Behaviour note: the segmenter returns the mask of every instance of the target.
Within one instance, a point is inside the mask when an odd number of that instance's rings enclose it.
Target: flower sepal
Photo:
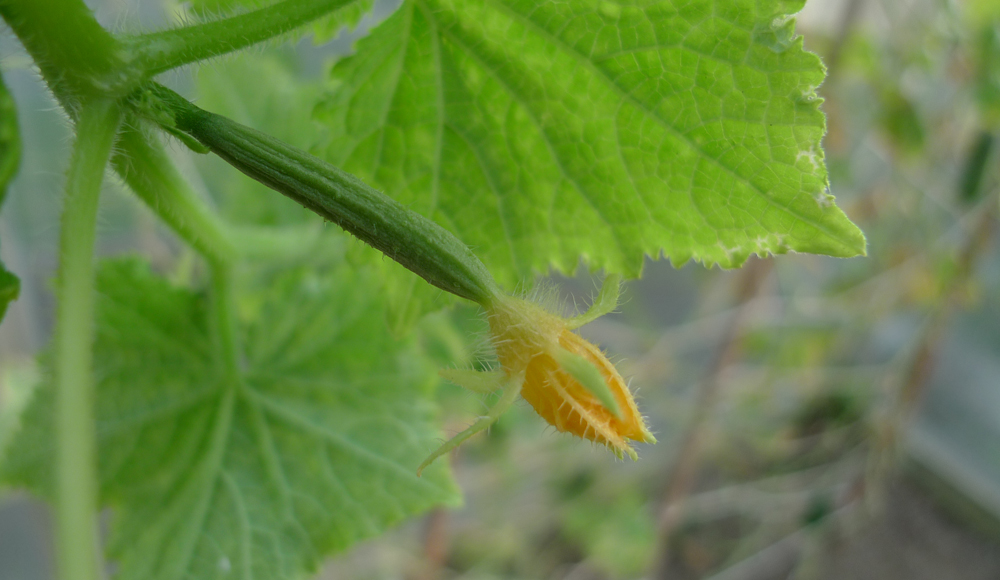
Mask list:
[[[566,432],[608,447],[621,459],[626,455],[634,460],[639,457],[628,441],[657,442],[639,412],[631,392],[616,368],[598,347],[572,331],[613,310],[617,305],[620,282],[619,276],[608,276],[592,306],[586,313],[572,318],[563,318],[530,301],[505,295],[496,295],[486,305],[491,337],[502,370],[486,372],[453,369],[440,372],[447,379],[476,393],[501,392],[500,398],[487,415],[434,451],[420,466],[420,470],[476,433],[487,428],[501,416],[520,394],[538,414],[559,431]]]

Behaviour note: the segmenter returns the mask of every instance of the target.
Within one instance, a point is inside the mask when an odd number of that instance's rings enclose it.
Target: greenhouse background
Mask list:
[[[830,75],[820,90],[827,116],[826,160],[836,201],[868,237],[868,257],[848,260],[797,254],[751,260],[738,271],[648,260],[641,280],[628,283],[620,310],[581,331],[609,352],[630,383],[660,444],[642,447],[640,462],[622,462],[601,449],[552,431],[523,402],[489,431],[464,445],[451,460],[466,501],[462,508],[440,508],[328,560],[318,578],[497,579],[505,578],[608,579],[991,579],[1000,577],[1000,250],[1000,13],[989,0],[810,0],[796,22],[807,48],[823,57]],[[20,46],[6,28],[0,40],[0,64],[18,105],[25,154],[0,218],[2,259],[22,280],[21,294],[0,326],[0,427],[8,426],[27,399],[38,373],[33,361],[51,336],[59,204],[70,132]],[[262,118],[277,135],[316,143],[311,107],[294,105],[317,94],[318,80],[366,31],[395,8],[381,1],[357,29],[319,47],[304,39],[292,46],[270,46],[167,77],[180,90],[198,89],[198,104],[252,125]],[[162,272],[179,272],[193,256],[146,209],[112,183],[101,200],[98,252],[105,257],[141,252]],[[22,491],[0,490],[0,580],[42,580],[54,577],[48,508]],[[171,148],[191,179],[225,213],[252,212],[227,192],[260,188],[215,159],[185,154],[177,144]],[[452,355],[463,349],[456,332],[484,333],[475,309],[459,307],[426,316],[419,326],[423,345]],[[112,0],[90,3],[105,26],[155,27],[180,9]],[[482,400],[442,383],[438,396],[445,433],[458,432],[485,408]],[[567,303],[588,303],[600,279],[581,270],[580,276],[540,282],[559,289]],[[286,82],[261,88],[255,73],[262,66]],[[265,211],[295,213],[294,203],[278,198]]]

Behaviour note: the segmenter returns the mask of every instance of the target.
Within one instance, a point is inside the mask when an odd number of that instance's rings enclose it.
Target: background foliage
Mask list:
[[[996,437],[996,408],[984,391],[997,361],[997,340],[996,166],[997,24],[987,1],[957,7],[928,0],[901,7],[888,2],[861,10],[842,28],[813,29],[808,46],[824,55],[834,76],[819,90],[830,118],[826,147],[833,194],[869,236],[870,259],[846,261],[792,255],[733,272],[651,263],[618,317],[586,330],[619,357],[662,441],[633,466],[546,430],[529,409],[520,409],[457,454],[455,471],[469,507],[431,516],[328,565],[331,577],[635,577],[661,566],[679,577],[706,577],[776,545],[793,547],[788,566],[800,577],[887,577],[892,572],[830,556],[829,548],[875,514],[900,456],[912,456],[983,505],[962,481],[998,482],[997,459],[981,443]],[[727,14],[695,14],[685,43],[651,34],[624,40],[602,35],[640,14],[601,2],[579,38],[561,38],[549,29],[571,17],[476,2],[477,17],[464,20],[448,5],[430,19],[429,3],[407,4],[358,46],[358,55],[337,61],[309,46],[227,58],[176,81],[198,96],[198,104],[319,152],[467,237],[508,284],[552,265],[566,274],[577,268],[576,243],[585,244],[587,264],[638,272],[641,252],[736,265],[754,248],[808,251],[782,237],[791,222],[761,205],[772,183],[805,183],[822,201],[826,183],[815,157],[822,128],[814,95],[818,63],[790,41],[793,22],[774,18],[797,8],[761,2]],[[165,571],[188,560],[206,575],[229,575],[260,552],[267,569],[282,574],[316,565],[320,550],[345,545],[456,493],[441,469],[429,487],[398,486],[404,502],[352,503],[369,489],[323,476],[322,459],[338,453],[335,434],[310,432],[310,417],[342,407],[367,413],[356,425],[336,420],[387,462],[385,486],[398,484],[392,465],[416,464],[438,435],[420,395],[434,391],[454,432],[481,410],[481,401],[432,381],[435,367],[472,359],[465,337],[476,328],[474,311],[419,316],[446,301],[402,271],[211,158],[181,160],[228,218],[247,227],[274,226],[270,261],[240,274],[240,309],[248,358],[237,394],[227,403],[205,334],[203,273],[184,249],[125,197],[104,196],[102,246],[108,255],[139,248],[153,257],[153,273],[131,260],[110,262],[103,270],[101,357],[103,439],[108,447],[104,493],[119,506],[117,551],[124,572]],[[35,149],[4,213],[4,255],[28,288],[3,327],[8,362],[44,336],[52,209],[37,184],[60,172]],[[655,88],[628,86],[630,60],[609,56],[616,42],[655,39],[657,51],[691,65],[691,78]],[[641,233],[601,222],[596,215],[641,215],[643,176],[668,176],[678,213],[641,219]],[[976,540],[955,533],[964,548],[937,541],[932,563],[899,569],[901,577],[941,577],[975,561]],[[152,443],[176,450],[176,462],[118,471],[116,459],[139,447],[147,431]],[[173,519],[148,528],[173,539],[156,554],[130,530],[148,527],[143,505],[170,504]],[[735,158],[725,140],[763,127],[777,119],[769,151]],[[762,61],[792,51],[806,70],[773,72],[766,80],[741,58],[753,42]],[[481,31],[493,24],[564,65],[554,72]],[[20,460],[4,464],[21,481],[43,482],[38,446],[18,445]],[[627,174],[634,180],[622,206],[596,211],[586,201]],[[708,216],[690,200],[700,179],[728,196],[714,205],[743,210]],[[487,180],[492,177],[534,204],[505,208]],[[17,371],[24,363],[5,363],[5,412],[18,400]],[[778,206],[837,213],[810,197],[778,196]],[[919,420],[907,446],[902,436],[924,390],[933,406]],[[585,276],[563,282],[570,297],[586,301],[593,283]],[[677,236],[662,222],[677,214],[705,238]],[[771,158],[787,161],[780,176],[757,174],[752,163]],[[29,119],[38,143],[58,142],[58,129]],[[731,227],[761,222],[760,239],[736,239]],[[795,90],[800,96],[791,110],[775,109],[768,99]],[[701,123],[686,127],[666,114],[694,108]],[[165,409],[151,394],[175,394],[186,406]],[[548,108],[550,95],[565,95],[578,109]],[[698,45],[714,34],[725,39],[717,55]],[[861,239],[847,229],[840,246],[857,252]],[[622,127],[633,127],[634,143],[609,138]],[[287,487],[288,470],[303,471],[302,488]],[[190,377],[177,376],[172,357],[184,357]],[[319,379],[345,388],[321,392],[308,386]],[[907,549],[890,534],[883,554]],[[357,515],[331,518],[317,504]],[[690,239],[720,251],[698,255]],[[759,101],[734,102],[736,88]],[[233,4],[204,3],[205,11],[229,9]],[[186,451],[199,468],[180,469]],[[161,335],[186,336],[178,349]],[[516,224],[513,235],[503,233],[505,215]],[[208,537],[232,539],[231,545],[209,545]],[[642,100],[663,97],[663,110]],[[416,323],[417,336],[397,338]],[[538,205],[566,214],[531,212]]]

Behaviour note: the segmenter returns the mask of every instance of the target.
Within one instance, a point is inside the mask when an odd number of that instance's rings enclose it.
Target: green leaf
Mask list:
[[[429,284],[393,260],[385,259],[383,254],[367,245],[355,252],[360,263],[369,263],[379,270],[383,284],[383,289],[386,299],[386,322],[394,337],[406,336],[426,313],[439,310],[456,302],[455,296]]]
[[[978,22],[981,28],[975,32],[976,43],[974,59],[975,73],[975,91],[978,103],[982,112],[983,124],[992,130],[996,130],[1000,125],[1000,9],[996,9],[995,14],[991,20],[982,20]]]
[[[227,379],[226,366],[215,353],[206,296],[169,285],[136,260],[107,263],[100,271],[95,369],[102,500],[115,507],[109,558],[117,562],[119,579],[299,578],[316,568],[322,556],[379,533],[392,524],[441,503],[456,501],[455,487],[445,466],[415,477],[416,465],[437,442],[428,390],[436,383],[433,371],[410,342],[393,342],[382,323],[380,294],[371,273],[342,265],[322,271],[314,267],[290,271],[270,285],[264,301],[242,299],[241,307],[250,319],[243,333],[243,355],[239,380]],[[51,486],[51,387],[44,383],[29,408],[3,466],[5,478],[46,492]]]
[[[0,263],[0,322],[4,318],[7,308],[11,302],[15,300],[19,297],[20,289],[20,281],[18,277],[6,269],[1,261]]]
[[[477,251],[499,280],[510,287],[535,272],[575,270],[581,258],[589,266],[633,277],[640,275],[643,255],[735,267],[753,253],[811,252],[839,256],[863,255],[866,240],[830,197],[821,141],[826,125],[815,91],[826,73],[818,57],[804,50],[788,15],[800,9],[803,2],[768,0],[660,2],[640,1],[411,0],[358,44],[357,54],[334,66],[328,96],[317,108],[317,117],[329,128],[324,147],[326,158],[450,229]]]
[[[291,143],[306,145],[315,141],[317,132],[310,113],[319,93],[315,84],[301,80],[295,73],[286,55],[269,51],[262,55],[240,54],[228,59],[224,67],[200,67],[196,74],[198,105]],[[243,224],[278,226],[322,221],[316,216],[293,201],[275,193],[265,186],[235,170],[223,160],[213,155],[199,155],[194,158],[208,189],[216,199],[223,214],[230,220]],[[261,90],[261,82],[266,83],[267,90]]]
[[[7,187],[17,172],[20,162],[21,145],[17,121],[17,113],[14,101],[0,76],[0,208],[5,198]],[[17,299],[20,291],[20,282],[18,278],[6,269],[2,261],[0,261],[0,322],[4,317],[9,303]]]
[[[577,543],[594,564],[616,577],[641,577],[655,552],[657,541],[656,526],[645,497],[631,489],[615,489],[614,495],[602,497],[592,493],[571,499],[562,506],[562,531],[572,542]]]

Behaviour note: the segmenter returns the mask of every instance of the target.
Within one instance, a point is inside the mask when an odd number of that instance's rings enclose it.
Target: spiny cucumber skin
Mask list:
[[[394,200],[372,188],[356,177],[280,140],[216,114],[199,109],[175,94],[167,95],[157,90],[172,110],[176,128],[190,135],[207,148],[253,179],[283,194],[338,225],[439,288],[484,305],[489,303],[501,292],[485,266],[472,251],[452,234],[434,222],[406,208]]]

